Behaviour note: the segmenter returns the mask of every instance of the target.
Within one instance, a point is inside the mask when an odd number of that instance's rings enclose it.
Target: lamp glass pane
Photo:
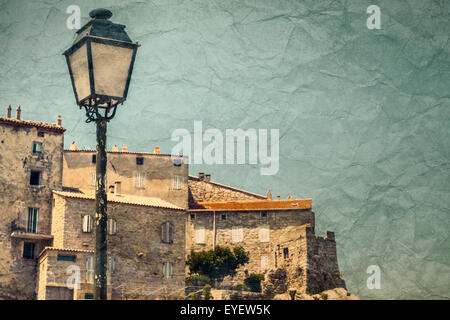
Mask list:
[[[78,102],[90,95],[90,89],[89,72],[87,54],[87,49],[86,44],[84,44],[69,56],[70,67],[71,67],[75,89],[78,97]]]
[[[123,97],[129,72],[133,52],[133,48],[127,48],[92,42],[91,45],[92,58],[94,75],[95,93],[98,94],[119,97]]]

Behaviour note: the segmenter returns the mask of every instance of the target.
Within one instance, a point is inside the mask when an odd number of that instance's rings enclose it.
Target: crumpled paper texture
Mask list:
[[[297,1],[255,0],[199,1],[165,0],[143,1],[47,1],[0,0],[0,103],[5,111],[8,104],[21,104],[23,119],[56,122],[57,115],[62,114],[66,148],[74,139],[81,148],[95,148],[95,125],[84,123],[85,114],[76,107],[63,52],[73,42],[75,30],[66,28],[67,6],[75,4],[81,7],[82,25],[89,20],[88,11],[100,7],[109,8],[114,14],[112,21],[126,25],[131,38],[140,43],[128,99],[108,126],[108,146],[127,144],[131,151],[151,151],[159,145],[162,153],[169,153],[174,144],[169,138],[176,127],[193,130],[193,120],[202,120],[204,129],[275,128],[280,129],[280,170],[275,176],[261,176],[258,165],[191,165],[191,174],[201,171],[212,173],[213,180],[263,194],[270,188],[275,195],[313,198],[318,235],[329,229],[336,232],[340,267],[350,291],[362,298],[404,299],[409,298],[450,298],[450,164],[450,42],[450,1],[394,0],[319,0]],[[380,31],[366,28],[367,7],[373,4],[380,6],[382,23]],[[366,285],[368,265],[378,265],[381,269],[381,289],[369,290]]]

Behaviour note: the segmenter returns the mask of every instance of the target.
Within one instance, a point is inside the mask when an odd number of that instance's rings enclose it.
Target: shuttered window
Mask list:
[[[178,175],[174,175],[173,178],[173,188],[174,190],[178,190],[182,189],[182,176]]]
[[[114,257],[109,257],[109,268],[110,274],[113,274],[115,269],[115,261]]]
[[[89,215],[84,215],[82,221],[82,231],[86,233],[88,233],[92,232],[93,222],[93,220],[91,216]]]
[[[87,257],[86,260],[86,279],[87,283],[93,283],[94,281],[94,262],[93,257]]]
[[[32,150],[33,154],[41,154],[42,152],[42,143],[38,142],[33,142],[33,146]]]
[[[113,219],[108,219],[107,225],[108,235],[112,235],[116,234],[117,228],[117,224],[115,220]]]
[[[267,270],[268,268],[268,256],[261,256],[261,269],[263,270]]]
[[[143,188],[145,186],[144,181],[145,183],[145,174],[142,172],[136,172],[135,179],[135,186],[138,188]]]
[[[232,229],[232,241],[235,242],[239,242],[243,241],[243,231],[242,227],[238,226],[233,226]]]
[[[39,209],[37,208],[28,208],[28,215],[27,232],[32,233],[37,233],[38,227],[38,215]]]
[[[196,234],[196,243],[199,244],[204,244],[205,242],[205,231],[204,227],[200,227],[195,230]]]
[[[261,242],[269,242],[270,237],[269,236],[269,228],[267,226],[263,226],[259,228],[259,238]]]
[[[164,262],[163,266],[163,270],[164,278],[168,279],[171,278],[172,278],[173,273],[172,268],[173,266],[171,262]]]
[[[162,242],[167,243],[173,243],[173,225],[169,222],[164,222],[161,227],[162,231]]]

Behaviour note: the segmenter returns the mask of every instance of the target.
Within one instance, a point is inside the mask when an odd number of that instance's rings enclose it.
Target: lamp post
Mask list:
[[[94,296],[96,300],[107,300],[107,195],[105,190],[107,157],[106,150],[106,140],[107,122],[114,117],[118,104],[122,104],[126,99],[137,49],[139,45],[131,40],[125,31],[125,25],[116,24],[108,20],[113,14],[107,9],[97,9],[90,12],[91,20],[76,32],[77,36],[71,47],[64,52],[68,67],[77,105],[85,110],[87,118],[86,123],[95,122],[97,138],[96,153],[96,200],[94,222],[95,227]]]

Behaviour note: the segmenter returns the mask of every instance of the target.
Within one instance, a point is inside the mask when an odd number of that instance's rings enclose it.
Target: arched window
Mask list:
[[[162,225],[162,242],[165,243],[173,243],[173,225],[169,222],[164,222]]]

